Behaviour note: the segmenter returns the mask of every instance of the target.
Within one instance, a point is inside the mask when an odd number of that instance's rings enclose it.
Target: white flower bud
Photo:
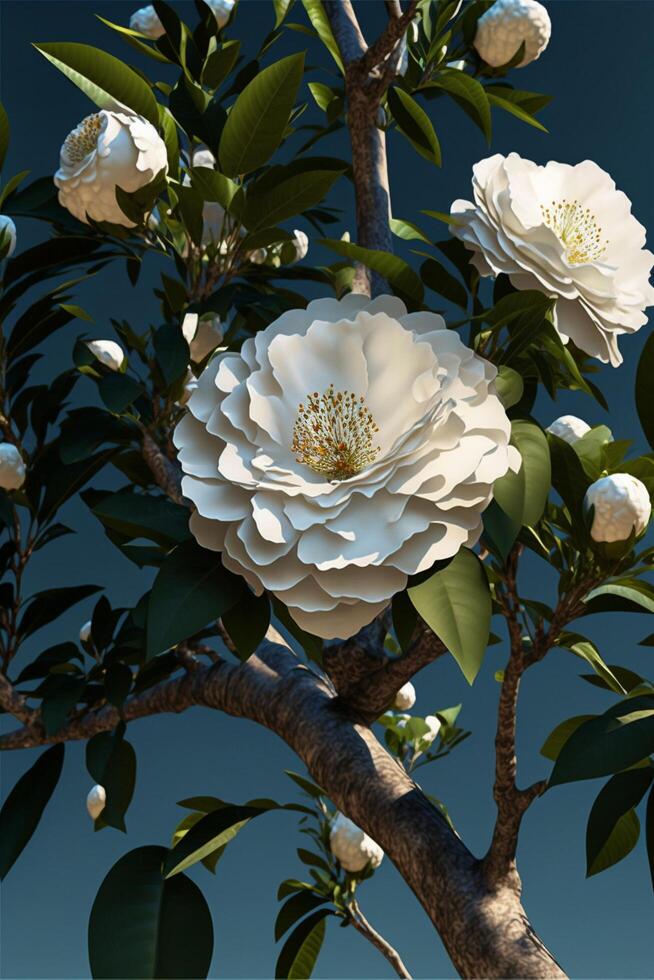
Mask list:
[[[20,489],[24,484],[26,473],[26,467],[20,452],[18,448],[11,443],[3,442],[0,445],[0,488],[10,491]]]
[[[398,691],[395,697],[394,704],[394,708],[400,711],[408,711],[414,706],[416,699],[416,694],[414,686],[411,682],[406,682]]]
[[[112,371],[119,371],[121,368],[125,359],[125,353],[119,344],[110,340],[96,340],[85,342],[88,348],[95,358]]]
[[[573,415],[565,415],[556,419],[547,427],[546,431],[556,436],[572,446],[575,443],[585,435],[591,428],[585,421]]]
[[[296,261],[300,261],[306,257],[309,247],[309,240],[307,234],[300,230],[295,229],[293,242],[296,249]]]
[[[425,716],[425,722],[428,726],[429,729],[427,733],[421,737],[420,741],[422,745],[430,745],[436,738],[440,730],[441,724],[440,720],[434,715]]]
[[[637,537],[647,528],[651,513],[651,502],[646,486],[631,474],[617,473],[599,479],[588,488],[584,501],[585,508],[595,507],[591,535],[593,541],[606,543],[626,541],[634,531]]]
[[[103,786],[96,784],[92,788],[88,794],[86,803],[88,813],[93,820],[96,820],[104,810],[106,803],[106,792]]]
[[[489,65],[497,67],[508,63],[524,42],[525,46],[524,56],[518,67],[522,67],[537,59],[547,46],[551,35],[551,21],[546,8],[536,0],[498,0],[478,19],[474,46],[482,59]]]
[[[5,241],[8,237],[10,245],[4,258],[7,258],[11,256],[15,250],[17,241],[16,227],[14,221],[8,216],[4,215],[0,215],[0,240]]]
[[[347,230],[342,233],[340,240],[342,241],[349,242],[350,242],[351,238],[350,234],[348,230]]]
[[[79,635],[80,642],[84,644],[88,643],[91,638],[91,632],[92,622],[89,620],[80,628]]]
[[[369,863],[372,868],[378,868],[384,856],[384,852],[379,845],[354,823],[339,812],[333,821],[330,833],[330,848],[332,853],[346,871],[353,873],[363,871]]]
[[[161,37],[165,34],[165,29],[155,10],[154,6],[149,5],[135,11],[131,16],[129,24],[130,28],[152,39],[157,39]]]
[[[61,148],[60,167],[53,180],[59,190],[58,201],[83,223],[88,223],[87,216],[95,221],[134,227],[134,222],[122,212],[116,198],[116,187],[128,192],[134,192],[152,181],[159,172],[167,169],[167,154],[165,145],[154,126],[143,117],[125,112],[102,110],[83,119],[67,137]]]
[[[453,61],[447,63],[445,67],[456,70],[464,70],[466,65],[465,59],[461,59]]]
[[[205,1],[212,11],[220,28],[224,27],[228,21],[234,5],[235,0],[205,0]]]

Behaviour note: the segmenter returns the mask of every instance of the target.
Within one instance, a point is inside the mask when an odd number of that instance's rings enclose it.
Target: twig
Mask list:
[[[381,934],[376,931],[363,914],[356,900],[352,899],[348,906],[350,914],[350,921],[360,934],[375,946],[390,964],[398,976],[407,980],[411,980],[411,975],[404,964],[398,952]]]

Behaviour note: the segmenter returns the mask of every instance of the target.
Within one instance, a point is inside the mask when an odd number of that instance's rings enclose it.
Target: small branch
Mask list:
[[[348,907],[351,916],[350,921],[360,934],[364,936],[385,958],[390,964],[398,976],[407,980],[411,980],[411,976],[397,951],[381,934],[376,931],[362,913],[357,901],[353,899]]]
[[[26,725],[32,725],[38,716],[38,712],[28,706],[25,698],[16,691],[10,682],[4,675],[0,673],[0,706],[7,712],[15,717]]]
[[[149,467],[157,484],[167,495],[170,499],[179,504],[183,504],[183,496],[181,490],[181,471],[171,460],[167,458],[151,436],[143,430],[142,439],[142,456]]]
[[[406,11],[398,17],[391,17],[384,31],[379,37],[369,48],[362,60],[361,69],[365,74],[369,74],[389,57],[408,28],[415,15],[419,0],[410,0]]]

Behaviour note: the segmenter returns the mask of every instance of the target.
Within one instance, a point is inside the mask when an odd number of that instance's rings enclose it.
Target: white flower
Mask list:
[[[8,238],[9,242],[9,249],[4,257],[7,258],[11,256],[15,250],[17,242],[17,235],[15,223],[9,216],[4,215],[0,215],[0,241],[3,242]]]
[[[555,419],[545,430],[572,445],[584,436],[591,428],[585,421],[573,415],[565,415]]]
[[[466,65],[465,59],[460,59],[455,61],[449,62],[447,63],[446,67],[456,70],[464,70]]]
[[[407,577],[477,542],[482,529],[481,514],[491,499],[493,482],[520,463],[519,453],[508,445],[511,426],[494,388],[495,367],[467,348],[436,313],[408,313],[398,298],[349,295],[342,299],[315,300],[305,309],[289,310],[235,352],[218,354],[200,376],[198,388],[173,436],[183,471],[183,493],[196,506],[189,525],[200,546],[222,552],[224,566],[243,576],[259,595],[266,588],[279,597],[299,626],[324,638],[349,637],[372,620],[407,583]]]
[[[26,475],[26,467],[20,452],[16,446],[11,443],[3,442],[0,445],[0,488],[10,491],[19,489],[23,486]]]
[[[428,715],[424,720],[428,727],[428,732],[423,735],[419,740],[419,742],[422,746],[427,747],[434,741],[440,731],[441,723],[437,717],[433,715]]]
[[[86,803],[88,813],[93,820],[96,820],[104,810],[106,805],[106,792],[103,786],[96,784],[92,788],[88,794]]]
[[[205,0],[205,1],[212,11],[220,28],[224,27],[229,19],[233,8],[235,0]]]
[[[300,230],[295,229],[293,233],[294,235],[293,243],[296,249],[296,257],[295,261],[300,261],[306,257],[309,247],[309,239],[306,233]]]
[[[119,371],[121,368],[125,359],[125,354],[119,343],[109,340],[96,340],[85,342],[88,348],[98,361],[113,371]]]
[[[414,706],[416,699],[416,694],[414,686],[411,682],[406,682],[398,691],[395,697],[394,704],[394,708],[401,711],[406,711],[410,709]]]
[[[135,11],[131,16],[129,24],[130,28],[152,39],[157,39],[161,37],[166,33],[163,25],[157,14],[155,9],[151,4]]]
[[[90,643],[91,635],[92,622],[93,621],[89,620],[80,628],[79,635],[80,642],[84,644]]]
[[[193,393],[197,390],[198,384],[197,379],[189,367],[186,377],[183,391],[176,403],[179,407],[184,407],[188,402]]]
[[[353,873],[362,872],[368,865],[375,870],[381,863],[385,854],[379,845],[354,823],[339,812],[334,818],[330,832],[330,848],[332,853],[346,871]]]
[[[536,0],[498,0],[478,19],[474,46],[482,59],[491,66],[498,67],[508,63],[517,53],[524,41],[525,47],[524,57],[517,67],[522,67],[537,59],[547,46],[551,35],[551,21],[546,8]]]
[[[645,486],[640,480],[629,474],[617,473],[599,479],[588,488],[584,501],[585,508],[595,507],[591,535],[594,541],[608,543],[627,540],[634,531],[637,537],[646,529],[651,515],[651,503],[649,494]]]
[[[101,111],[83,119],[67,137],[61,149],[59,169],[54,177],[60,203],[82,222],[88,223],[87,214],[92,220],[133,227],[134,223],[121,210],[116,199],[116,186],[127,192],[134,192],[152,181],[159,172],[167,169],[167,157],[165,144],[152,124],[143,117],[126,112]]]
[[[223,338],[221,319],[217,316],[212,316],[199,319],[198,314],[189,313],[184,316],[182,327],[183,335],[189,345],[191,360],[197,363],[202,361],[219,346]]]
[[[617,367],[622,361],[617,342],[621,334],[635,332],[648,321],[643,309],[654,302],[654,290],[647,282],[654,255],[645,249],[645,230],[632,215],[630,201],[599,166],[588,160],[574,166],[552,162],[542,167],[513,153],[506,158],[498,154],[477,163],[473,168],[474,202],[456,200],[450,209],[457,222],[449,230],[474,252],[471,262],[483,276],[507,274],[516,289],[537,289],[556,298],[556,326],[563,339],[571,338],[582,351]]]

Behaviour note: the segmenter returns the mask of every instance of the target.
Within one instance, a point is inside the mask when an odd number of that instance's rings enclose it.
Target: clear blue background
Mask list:
[[[138,752],[138,782],[125,837],[110,829],[95,835],[84,805],[90,784],[81,744],[68,745],[63,777],[41,826],[2,887],[0,971],[3,977],[87,977],[86,924],[92,899],[106,871],[125,850],[146,843],[167,843],[181,812],[174,802],[187,796],[209,792],[237,802],[255,796],[294,797],[282,769],[297,766],[294,756],[275,736],[249,723],[197,708],[178,717],[159,717],[135,723],[128,733]],[[652,45],[654,8],[651,2],[560,0],[548,4],[553,23],[553,39],[541,60],[513,77],[518,86],[552,94],[555,101],[542,117],[551,135],[528,128],[509,116],[496,116],[492,152],[515,150],[537,162],[596,160],[631,198],[640,221],[654,230],[652,183]],[[624,863],[586,882],[583,840],[586,818],[599,783],[553,789],[526,817],[519,853],[526,908],[535,926],[570,975],[580,977],[652,977],[652,894],[642,844]],[[28,166],[35,177],[55,171],[60,142],[80,118],[93,110],[89,103],[29,45],[34,40],[75,40],[97,45],[130,60],[133,52],[93,17],[95,13],[125,24],[136,3],[36,2],[2,2],[2,97],[12,121],[12,146],[4,178]],[[227,851],[214,878],[201,868],[193,873],[211,904],[217,938],[211,977],[265,977],[273,974],[276,952],[272,934],[278,881],[303,872],[294,850],[301,842],[292,816],[272,814],[253,824]],[[463,700],[462,720],[474,735],[449,758],[419,772],[425,789],[446,801],[460,834],[478,855],[487,848],[494,812],[491,795],[492,749],[497,692],[493,674],[507,656],[504,644],[492,648],[476,685],[469,689],[453,663],[443,659],[417,677],[418,710],[422,715]],[[429,109],[443,144],[444,167],[438,171],[413,153],[396,133],[389,136],[393,214],[429,225],[418,209],[447,210],[453,198],[469,196],[470,165],[488,152],[481,135],[460,111],[440,101]],[[554,725],[571,714],[604,709],[608,696],[578,679],[581,662],[559,650],[527,676],[519,716],[520,781],[545,776],[549,764],[539,756],[538,749]],[[79,505],[73,503],[62,516],[80,532],[46,549],[29,580],[32,590],[65,583],[96,581],[105,586],[114,605],[133,603],[147,587],[148,577],[122,559]],[[387,859],[360,897],[368,917],[400,950],[414,977],[450,977],[452,965],[415,899]],[[543,424],[570,409],[593,423],[608,422],[619,438],[639,433],[632,400],[634,368],[648,327],[639,336],[621,341],[626,363],[619,372],[604,368],[600,380],[611,402],[609,415],[585,397],[572,396],[553,406],[544,399],[539,416]],[[111,336],[109,317],[127,318],[138,330],[158,316],[147,287],[156,281],[154,269],[134,291],[121,268],[115,266],[77,296],[96,318],[94,337]],[[587,630],[596,639],[607,661],[622,663],[652,676],[651,649],[636,646],[651,629],[645,616],[598,617]],[[330,925],[316,975],[324,977],[370,977],[390,975],[386,962],[356,934]],[[272,5],[262,0],[243,0],[233,32],[250,46],[272,26]],[[92,609],[77,609],[35,640],[32,653],[75,634]],[[37,753],[15,752],[1,757],[3,798]],[[53,339],[45,366],[48,374],[69,364],[75,325]],[[527,569],[522,592],[535,598],[553,598],[553,585],[543,564]],[[381,0],[370,0],[358,6],[369,40],[376,35],[385,17]],[[309,46],[313,64],[329,60],[305,35],[289,32],[272,56]],[[349,185],[342,185],[337,202],[345,213],[337,230],[354,229]],[[35,239],[35,229],[20,221],[18,232],[23,245]],[[330,151],[347,154],[343,135],[333,140]],[[92,399],[92,389],[82,380],[77,397]],[[189,20],[193,15],[190,2],[176,5]],[[305,22],[299,3],[290,19]],[[109,486],[109,477],[101,476],[94,485]]]

